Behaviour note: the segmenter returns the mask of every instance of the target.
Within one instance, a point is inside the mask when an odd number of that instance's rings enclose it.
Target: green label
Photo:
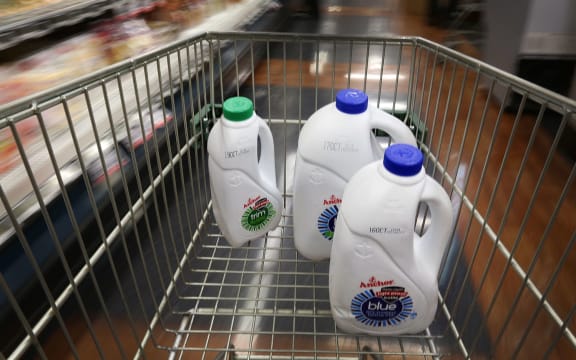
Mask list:
[[[244,205],[245,210],[242,216],[241,223],[243,228],[252,232],[258,231],[264,228],[276,214],[276,212],[273,206],[267,198],[258,196],[258,197],[248,200],[247,204]]]

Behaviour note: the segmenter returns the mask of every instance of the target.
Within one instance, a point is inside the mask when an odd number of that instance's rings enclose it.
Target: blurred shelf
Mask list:
[[[87,19],[98,17],[108,10],[114,10],[124,5],[124,1],[108,0],[63,0],[52,4],[36,7],[32,9],[0,17],[0,51],[16,45],[26,40],[42,37],[50,33],[59,28],[77,24]]]
[[[75,25],[87,20],[96,18],[111,10],[121,18],[125,19],[138,16],[143,13],[151,11],[163,1],[153,0],[62,0],[46,5],[40,5],[27,10],[17,11],[4,16],[0,16],[0,51],[13,47],[24,41],[43,37],[60,28]]]
[[[98,130],[100,139],[96,139],[86,111],[74,114],[74,118],[86,118],[79,122],[75,132],[81,144],[86,146],[82,153],[90,153],[89,149],[94,147],[95,141],[105,142],[110,140],[111,129],[110,124],[114,124],[114,133],[122,133],[125,122],[130,120],[123,117],[123,107],[130,119],[144,104],[139,104],[134,95],[132,78],[129,74],[119,79],[119,84],[111,81],[108,96],[112,119],[108,119],[104,98],[100,101],[98,89],[89,90],[89,95],[92,100],[94,123]],[[181,37],[191,37],[197,32],[238,30],[248,28],[254,30],[270,30],[270,26],[278,26],[281,15],[265,16],[276,4],[270,0],[245,0],[205,19],[195,27],[187,30]],[[1,182],[19,224],[27,227],[39,212],[39,206],[34,200],[30,182],[18,180],[28,177],[25,167],[21,164],[0,175]],[[203,51],[204,57],[190,58],[190,62],[182,70],[175,56],[158,68],[155,63],[148,64],[151,83],[157,85],[146,89],[138,85],[140,94],[150,90],[151,99],[156,99],[158,106],[167,100],[159,96],[166,93],[175,84],[167,81],[169,72],[182,74],[184,78],[191,78],[204,68],[208,60],[208,48]],[[46,151],[41,150],[42,146],[34,146],[36,150],[28,155],[38,184],[40,193],[46,205],[60,197],[60,187],[55,177],[53,167]],[[64,187],[76,183],[82,176],[74,152],[69,151],[73,146],[71,138],[63,131],[61,136],[56,133],[52,143],[54,154],[58,164],[64,164]],[[6,215],[6,210],[0,204],[0,249],[15,237],[15,232],[10,220]],[[180,113],[181,107],[179,103],[172,111],[180,123],[185,120]],[[194,98],[205,89],[188,89]],[[118,95],[120,86],[126,91],[123,103]],[[136,70],[136,77],[143,78],[144,67]],[[223,60],[222,67],[232,67],[232,63],[225,65]],[[87,162],[95,156],[83,159]],[[231,45],[222,43],[223,48]],[[92,180],[92,186],[98,185]]]

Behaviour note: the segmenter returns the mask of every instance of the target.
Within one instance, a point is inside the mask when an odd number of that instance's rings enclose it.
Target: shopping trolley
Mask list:
[[[0,275],[1,355],[7,358],[90,358],[281,359],[546,358],[574,358],[576,354],[574,271],[575,263],[575,156],[570,150],[570,138],[575,122],[575,102],[425,39],[410,37],[387,38],[258,33],[207,33],[118,64],[79,80],[0,108],[0,127],[14,159],[1,179],[2,233],[3,268]],[[425,156],[425,168],[449,193],[456,216],[449,248],[439,276],[438,311],[433,323],[424,333],[382,337],[344,334],[333,324],[328,299],[328,262],[308,262],[295,251],[292,237],[291,184],[298,134],[310,113],[332,100],[336,91],[347,86],[363,89],[376,106],[395,115],[411,127]],[[277,174],[284,201],[281,224],[264,238],[238,248],[228,247],[212,217],[205,144],[211,124],[218,118],[222,100],[237,93],[255,100],[255,110],[270,123],[275,140]],[[426,231],[429,215],[423,205],[414,228],[421,233]],[[378,133],[378,140],[386,147],[387,134]],[[31,122],[35,133],[20,124]]]

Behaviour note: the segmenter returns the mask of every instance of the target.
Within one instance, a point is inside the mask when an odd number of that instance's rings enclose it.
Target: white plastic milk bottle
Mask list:
[[[214,126],[208,137],[209,170],[213,211],[218,225],[222,233],[231,246],[238,247],[250,240],[260,238],[278,225],[283,207],[281,194],[276,186],[274,147],[272,134],[266,122],[254,113],[252,100],[244,97],[234,97],[226,100],[223,105],[223,116]],[[257,138],[260,137],[261,151],[260,160],[258,160]]]
[[[427,328],[434,319],[437,306],[437,275],[451,232],[453,214],[450,199],[442,187],[424,172],[422,153],[415,147],[403,144],[393,144],[385,151],[384,162],[378,161],[364,167],[354,175],[346,187],[337,222],[337,231],[333,240],[329,273],[329,294],[332,314],[338,327],[346,332],[380,335],[392,335],[418,333]],[[430,210],[431,224],[422,237],[413,232],[419,202],[425,202]]]
[[[336,101],[317,110],[302,128],[299,138],[295,167],[293,193],[294,191],[293,206],[294,236],[295,246],[301,255],[312,260],[320,260],[329,258],[335,224],[345,185],[355,172],[365,165],[377,159],[382,159],[383,152],[371,130],[380,129],[388,133],[394,142],[416,145],[415,137],[407,126],[400,120],[368,104],[368,97],[363,91],[352,89],[338,91]]]

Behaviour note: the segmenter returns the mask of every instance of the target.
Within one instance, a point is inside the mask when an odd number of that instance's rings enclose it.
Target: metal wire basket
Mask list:
[[[3,206],[0,287],[1,354],[8,358],[125,358],[252,359],[271,358],[408,359],[417,358],[576,358],[574,273],[576,261],[573,247],[576,236],[575,158],[569,142],[575,119],[575,102],[422,38],[387,38],[255,33],[209,33],[172,45],[54,89],[0,108],[0,131],[15,160],[0,182],[0,199]],[[457,219],[440,276],[439,309],[431,327],[422,334],[393,337],[356,336],[339,332],[332,319],[328,300],[328,262],[309,262],[297,254],[292,240],[291,179],[299,130],[313,110],[333,100],[336,90],[347,87],[362,88],[379,108],[404,120],[413,130],[424,153],[426,170],[450,193]],[[237,249],[228,247],[212,217],[205,148],[206,136],[224,98],[238,93],[254,99],[256,112],[269,121],[275,140],[278,185],[284,194],[283,221],[264,238]],[[415,226],[422,233],[429,219],[424,207]],[[30,128],[20,126],[25,122],[34,123],[35,141],[28,141]],[[378,134],[385,145],[386,134]]]

